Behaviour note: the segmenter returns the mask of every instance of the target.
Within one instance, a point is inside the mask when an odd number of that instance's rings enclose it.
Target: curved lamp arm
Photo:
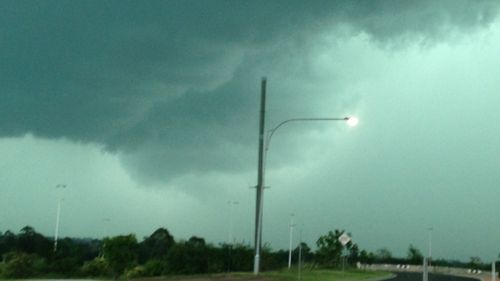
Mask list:
[[[343,118],[294,118],[283,121],[273,128],[267,131],[268,134],[266,139],[265,150],[267,151],[269,148],[270,142],[275,131],[283,125],[287,123],[301,121],[348,121],[353,117],[345,117]]]

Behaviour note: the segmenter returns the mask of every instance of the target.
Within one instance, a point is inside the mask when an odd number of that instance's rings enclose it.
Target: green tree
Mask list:
[[[104,258],[100,257],[96,257],[96,258],[90,261],[85,262],[82,267],[81,270],[83,275],[89,277],[103,277],[108,276],[109,272],[110,272],[108,263],[107,262]]]
[[[470,257],[470,260],[468,266],[473,269],[480,269],[482,266],[482,262],[480,258],[478,257]]]
[[[192,274],[195,273],[204,273],[208,272],[209,266],[209,249],[206,244],[204,239],[194,236],[187,241],[175,244],[169,252],[167,258],[167,266],[170,273]]]
[[[24,226],[17,237],[16,247],[18,251],[24,252],[30,254],[36,254],[43,257],[49,257],[51,254],[52,246],[52,242],[42,235],[36,232],[34,228],[29,226]]]
[[[318,262],[324,266],[329,267],[339,267],[342,263],[342,253],[344,249],[347,250],[347,257],[352,256],[354,260],[349,260],[349,262],[353,263],[357,261],[359,255],[359,251],[358,246],[351,241],[344,246],[342,244],[339,240],[339,238],[345,231],[341,231],[337,229],[334,232],[330,231],[325,235],[321,236],[316,242],[318,249],[316,253],[316,258]]]
[[[139,262],[144,263],[150,259],[161,260],[165,260],[167,256],[169,251],[175,243],[174,239],[167,229],[164,228],[160,228],[155,231],[148,237],[147,237],[140,243],[139,248]]]
[[[387,263],[385,262],[390,262],[392,258],[392,254],[389,249],[385,248],[382,248],[375,251],[375,260],[378,262]]]
[[[136,254],[138,244],[135,235],[131,234],[127,235],[117,236],[110,238],[104,238],[104,254],[105,258],[114,274],[115,279],[120,275],[124,273],[126,269],[131,268],[136,262],[137,256],[137,252]]]
[[[421,251],[411,244],[410,243],[407,254],[407,258],[410,264],[421,264],[423,261],[423,256],[421,252]]]
[[[366,250],[362,250],[360,253],[359,257],[359,261],[363,263],[372,264],[375,260],[375,254],[372,252],[367,252]]]
[[[35,273],[35,265],[34,267],[36,256],[33,254],[29,254],[21,252],[10,252],[5,255],[5,263],[6,261],[5,267],[3,271],[3,276],[7,278],[25,278],[33,276]]]
[[[302,262],[309,262],[313,260],[314,256],[313,252],[312,252],[310,247],[304,242],[302,242],[293,250],[292,254],[294,259],[296,259],[296,261],[298,261],[299,251],[300,250],[299,247],[301,247],[301,252]]]

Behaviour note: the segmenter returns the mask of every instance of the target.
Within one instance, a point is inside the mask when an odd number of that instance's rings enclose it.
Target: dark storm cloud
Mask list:
[[[3,1],[0,5],[0,88],[0,137],[17,136],[29,133],[46,138],[66,138],[74,141],[96,143],[110,150],[125,152],[123,161],[143,178],[162,179],[167,171],[172,175],[201,171],[242,169],[251,164],[246,159],[255,155],[258,96],[258,80],[261,75],[280,76],[308,76],[307,67],[301,68],[296,65],[308,64],[307,58],[318,43],[316,36],[344,28],[344,37],[364,32],[381,44],[419,39],[432,40],[454,33],[471,31],[490,24],[498,12],[498,1],[461,1],[72,1]],[[308,108],[297,88],[287,94],[283,107],[292,109],[298,105]],[[275,88],[287,88],[285,84]],[[217,155],[225,155],[223,160]]]

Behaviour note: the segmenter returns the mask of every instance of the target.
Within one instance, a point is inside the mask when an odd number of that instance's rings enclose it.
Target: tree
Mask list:
[[[42,235],[36,232],[34,228],[29,226],[26,226],[21,229],[20,233],[17,237],[17,243],[16,247],[18,251],[24,252],[30,254],[36,254],[43,257],[47,257],[51,254],[52,246],[51,241],[46,238]]]
[[[372,252],[367,252],[366,250],[362,250],[360,253],[359,257],[359,261],[363,263],[372,264],[375,260],[375,254]]]
[[[302,262],[306,262],[311,261],[314,257],[314,255],[310,248],[305,242],[301,242],[293,251],[292,254],[295,260],[296,258],[298,262],[299,252],[299,251],[301,247],[301,252]]]
[[[112,238],[104,238],[104,254],[105,258],[114,274],[115,280],[119,275],[123,274],[126,269],[131,268],[135,264],[137,257],[136,253],[138,244],[135,235],[131,234],[128,235],[116,236]]]
[[[349,262],[355,262],[358,258],[359,252],[357,245],[350,241],[344,247],[338,238],[346,231],[335,230],[334,232],[330,231],[325,235],[321,236],[316,242],[318,249],[316,253],[316,257],[318,262],[323,265],[329,267],[337,267],[341,265],[342,252],[345,248],[348,252],[347,256],[351,256],[354,258]]]
[[[407,254],[407,258],[410,264],[418,264],[422,263],[423,259],[423,256],[421,252],[415,247],[411,244],[410,245]]]
[[[209,253],[211,249],[206,244],[204,239],[194,236],[187,241],[178,243],[169,251],[167,258],[167,263],[168,271],[172,273],[190,274],[195,273],[204,273],[208,272],[210,261]]]
[[[470,257],[470,260],[468,266],[473,269],[480,269],[482,266],[482,262],[480,258],[478,257]]]
[[[4,269],[3,276],[9,278],[22,278],[31,277],[35,273],[35,269],[34,265],[36,256],[32,254],[28,254],[20,252],[11,252],[7,253],[5,258],[6,264]]]
[[[173,237],[166,228],[160,228],[155,231],[148,237],[144,239],[144,241],[140,243],[139,248],[139,262],[144,263],[151,259],[161,260],[165,260],[167,256],[170,249],[174,246],[175,242]]]
[[[90,261],[85,262],[82,267],[82,273],[84,276],[93,277],[103,277],[107,276],[109,272],[109,268],[108,264],[104,258],[100,257],[96,257],[96,258]]]
[[[375,258],[377,262],[389,262],[392,258],[392,253],[386,248],[382,248],[375,251]]]

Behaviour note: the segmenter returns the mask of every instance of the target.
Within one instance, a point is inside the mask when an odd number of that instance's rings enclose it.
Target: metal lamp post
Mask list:
[[[266,78],[263,78],[261,82],[261,100],[260,109],[259,132],[258,168],[258,179],[256,189],[256,206],[255,229],[255,246],[254,269],[254,275],[258,275],[260,271],[260,257],[261,253],[262,231],[263,209],[264,172],[265,168],[265,154],[268,150],[271,139],[277,129],[286,124],[291,122],[314,121],[345,121],[348,125],[353,126],[357,125],[358,119],[353,117],[333,118],[294,118],[283,121],[273,128],[268,131],[267,139],[265,136],[265,115],[266,93]]]
[[[290,216],[289,233],[289,249],[288,266],[288,270],[290,270],[291,266],[292,259],[292,255],[293,233],[293,229],[295,225],[293,219],[294,215],[293,212]]]
[[[54,241],[54,246],[53,251],[56,252],[57,250],[57,246],[59,231],[60,214],[61,210],[62,192],[62,190],[59,194],[57,209],[56,218],[55,232]],[[67,185],[63,184],[57,184],[56,187],[56,189],[65,189]]]

